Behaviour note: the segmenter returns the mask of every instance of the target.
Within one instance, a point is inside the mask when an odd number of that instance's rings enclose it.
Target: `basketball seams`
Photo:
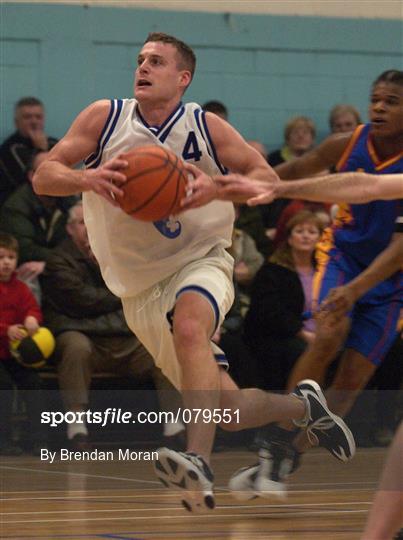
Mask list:
[[[160,146],[136,148],[121,157],[129,162],[127,169],[129,175],[123,188],[125,194],[121,201],[121,206],[123,210],[134,218],[147,221],[154,221],[167,218],[179,209],[179,202],[185,191],[186,176],[180,157],[167,148]],[[134,208],[129,206],[135,204]]]
[[[158,195],[170,181],[172,174],[176,171],[172,167],[168,175],[164,181],[160,186],[158,186],[157,190],[151,194],[148,198],[141,203],[141,205],[127,211],[131,214],[134,214],[139,211],[143,209],[146,206],[154,199],[158,196]]]
[[[166,163],[156,167],[152,167],[148,169],[138,172],[130,177],[126,176],[127,180],[126,184],[135,180],[142,177],[142,176],[162,170],[166,167]],[[121,171],[124,173],[124,170]]]

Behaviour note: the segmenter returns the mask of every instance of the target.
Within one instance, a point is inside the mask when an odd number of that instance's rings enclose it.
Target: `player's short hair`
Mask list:
[[[25,106],[39,106],[44,107],[43,104],[38,98],[30,96],[28,96],[20,99],[16,102],[15,107],[15,111]]]
[[[160,42],[164,43],[169,44],[176,48],[180,60],[178,64],[179,68],[188,70],[191,74],[192,79],[196,68],[196,57],[191,47],[182,41],[173,36],[160,32],[153,32],[149,33],[144,43],[151,42]]]
[[[213,113],[223,117],[227,119],[228,117],[228,110],[227,108],[222,102],[214,100],[212,100],[207,102],[201,107],[204,111]]]
[[[385,71],[377,77],[373,84],[373,87],[377,85],[379,83],[383,82],[395,84],[402,86],[403,86],[403,71],[399,70],[397,70],[391,69],[393,70],[389,70]]]
[[[329,114],[329,125],[332,131],[337,117],[343,114],[348,114],[346,113],[352,114],[356,121],[357,125],[362,123],[361,117],[359,112],[354,106],[347,104],[339,104],[334,106],[331,110]]]
[[[290,119],[286,124],[284,130],[284,137],[285,141],[288,141],[292,131],[299,127],[304,127],[309,130],[314,140],[316,136],[316,128],[314,122],[310,118],[303,116],[297,116]]]
[[[1,232],[0,233],[0,248],[2,248],[15,252],[18,256],[19,248],[19,247],[17,239],[13,236],[7,233]]]

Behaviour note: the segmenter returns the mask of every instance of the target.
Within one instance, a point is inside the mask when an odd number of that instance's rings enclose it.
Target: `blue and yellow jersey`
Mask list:
[[[339,210],[332,227],[326,231],[321,243],[321,248],[326,252],[335,247],[339,249],[362,267],[367,267],[371,262],[389,243],[395,229],[395,223],[400,211],[400,201],[375,201],[363,204],[345,204],[339,205]],[[337,166],[337,170],[341,172],[352,171],[363,171],[374,174],[388,174],[403,173],[403,149],[399,154],[384,161],[379,160],[371,139],[369,123],[357,127]]]

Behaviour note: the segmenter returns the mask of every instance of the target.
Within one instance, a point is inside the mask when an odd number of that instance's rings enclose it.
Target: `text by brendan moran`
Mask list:
[[[41,451],[40,457],[41,461],[46,461],[52,464],[55,460],[66,461],[142,461],[153,461],[158,459],[158,452],[154,451],[135,451],[129,448],[119,449],[115,452],[109,451],[101,451],[97,449],[90,451],[73,451],[63,448],[57,451],[53,451],[43,448]]]

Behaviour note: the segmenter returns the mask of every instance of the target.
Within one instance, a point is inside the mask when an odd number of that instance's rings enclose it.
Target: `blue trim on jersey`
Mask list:
[[[206,289],[200,286],[196,285],[192,285],[181,288],[176,295],[176,300],[183,292],[194,291],[201,294],[201,295],[206,297],[206,298],[210,303],[213,309],[215,316],[215,323],[213,333],[213,335],[218,326],[219,322],[219,310],[218,305],[213,295]]]
[[[89,166],[92,161],[96,159],[100,151],[101,146],[101,142],[107,129],[115,108],[115,105],[114,100],[110,100],[110,108],[108,116],[98,141],[97,148],[95,152],[89,156],[84,160],[84,165]]]
[[[106,145],[113,133],[122,110],[123,104],[123,99],[116,99],[118,100],[113,100],[116,104],[116,110],[114,114],[112,122],[107,131],[105,130],[106,134],[103,141],[102,140],[100,151],[97,153],[99,154],[95,162],[89,162],[86,164],[87,168],[94,168],[98,167],[102,159],[102,154],[104,149]]]
[[[200,117],[199,119],[200,113],[203,111],[200,109],[196,109],[194,112],[195,120],[201,136],[206,144],[207,149],[208,153],[213,160],[214,158],[210,150],[208,141],[207,141],[202,129],[200,122]]]
[[[206,145],[207,151],[209,155],[214,161],[217,165],[222,174],[227,174],[228,170],[219,162],[216,154],[214,145],[212,143],[211,137],[207,128],[205,120],[204,113],[201,109],[195,109],[194,113],[196,124],[199,130],[200,134]],[[202,115],[203,120],[203,124],[205,128],[205,132],[203,129],[200,120],[200,115]]]
[[[218,365],[222,367],[227,371],[229,370],[229,363],[227,358],[225,354],[214,354],[215,359]]]
[[[177,115],[165,130],[158,137],[161,143],[164,143],[169,134],[174,126],[184,114],[185,112],[185,107],[182,107],[179,111],[178,115]]]
[[[174,110],[166,119],[161,125],[162,126],[150,126],[143,116],[142,115],[139,109],[138,104],[136,106],[136,111],[138,116],[140,120],[146,128],[150,130],[155,136],[159,137],[161,133],[167,126],[167,125],[183,106],[181,101],[176,108]]]
[[[209,131],[206,120],[204,111],[201,111],[201,117],[206,135],[213,154],[213,158],[222,174],[224,175],[228,173],[228,169],[225,168],[220,162],[218,158],[214,144],[210,134]]]

